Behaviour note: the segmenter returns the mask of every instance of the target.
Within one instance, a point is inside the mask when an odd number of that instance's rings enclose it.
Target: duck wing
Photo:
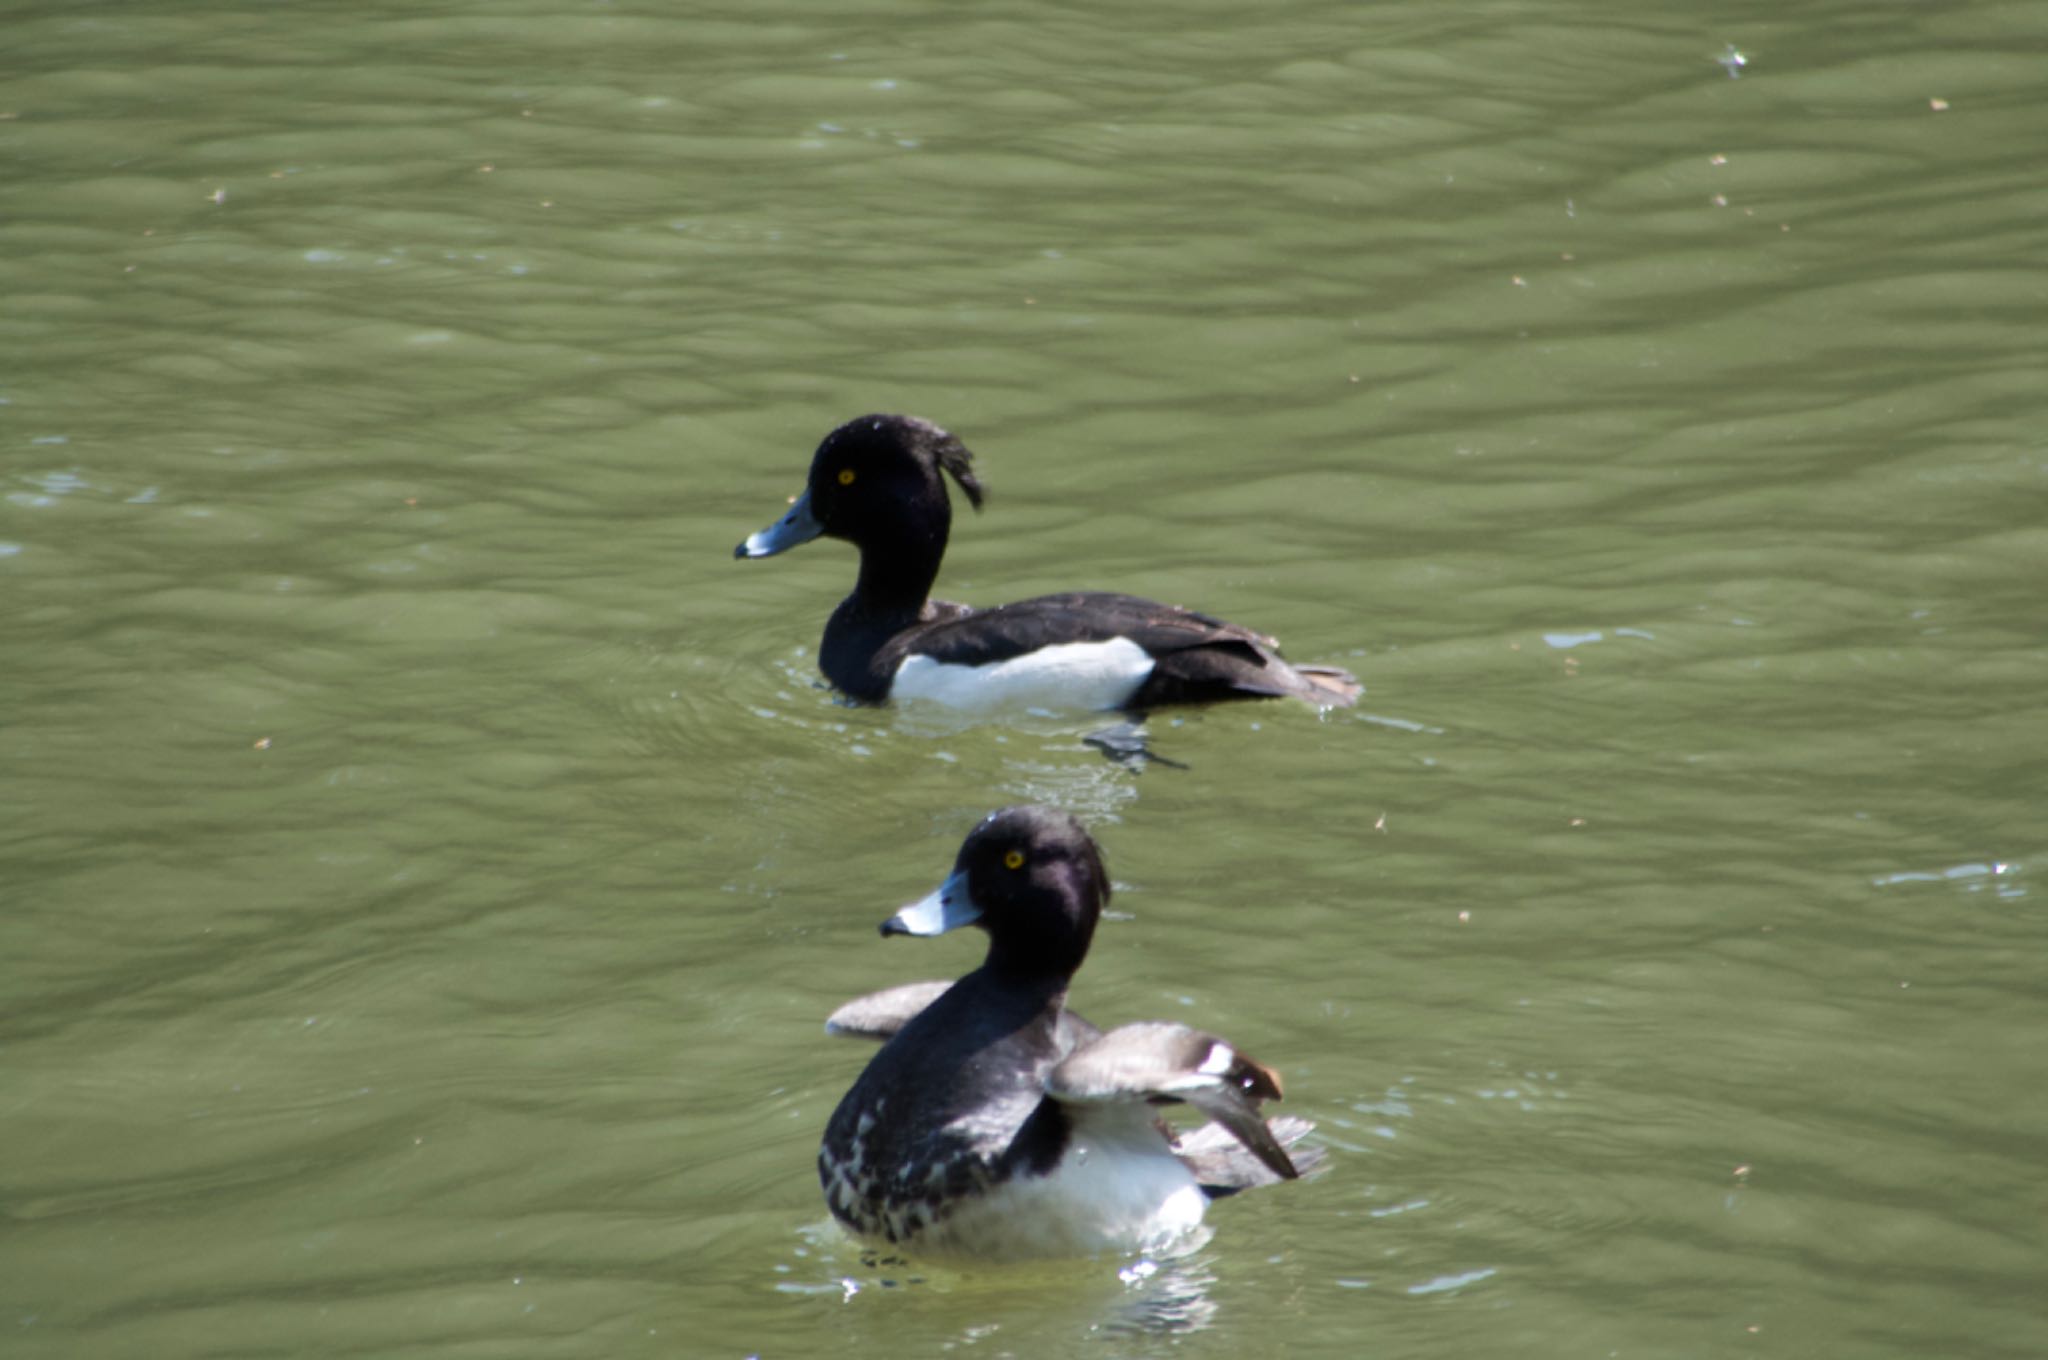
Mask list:
[[[902,984],[856,998],[841,1005],[826,1019],[825,1030],[828,1035],[886,1041],[955,985],[949,980],[931,980]],[[1077,1013],[1062,1009],[1055,1026],[1054,1041],[1060,1051],[1067,1052],[1100,1038],[1102,1031]]]
[[[830,1035],[885,1041],[894,1036],[905,1024],[953,986],[951,980],[933,980],[903,984],[868,994],[842,1004],[825,1021],[825,1031]]]
[[[1285,1147],[1308,1131],[1307,1121],[1289,1120],[1286,1130],[1277,1130],[1260,1115],[1260,1101],[1282,1097],[1278,1075],[1217,1036],[1176,1023],[1152,1021],[1123,1025],[1075,1048],[1050,1071],[1045,1084],[1049,1095],[1065,1104],[1141,1101],[1152,1104],[1187,1102],[1214,1122],[1190,1137],[1199,1152],[1207,1152],[1226,1135],[1266,1170],[1260,1178],[1296,1179],[1301,1173]],[[1199,1160],[1188,1164],[1206,1182],[1226,1190],[1257,1182],[1234,1177],[1210,1183]],[[1229,1158],[1207,1157],[1219,1172],[1228,1171]]]
[[[952,665],[977,666],[1004,660],[1047,646],[1129,639],[1153,658],[1153,670],[1125,707],[1139,710],[1160,705],[1254,698],[1293,697],[1324,707],[1354,704],[1360,688],[1351,674],[1335,667],[1295,667],[1282,659],[1275,638],[1197,611],[1123,593],[1079,592],[1036,597],[996,607],[937,618],[892,640],[882,664],[890,670],[913,651]]]

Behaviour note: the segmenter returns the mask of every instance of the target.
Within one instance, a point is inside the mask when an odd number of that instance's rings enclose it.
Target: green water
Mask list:
[[[2048,1352],[2043,791],[2048,779],[2048,348],[2039,5],[938,5],[13,5],[0,68],[0,1352],[10,1356],[2038,1356]],[[1218,1205],[1207,1247],[1148,1276],[1106,1261],[965,1274],[871,1265],[827,1224],[812,1161],[826,1115],[867,1054],[819,1025],[849,995],[970,966],[974,940],[879,941],[875,923],[934,883],[978,815],[1024,797],[1066,805],[1095,825],[1120,890],[1074,999],[1096,1021],[1198,1017],[1276,1067],[1332,1152],[1326,1178]],[[778,513],[826,429],[864,410],[908,410],[952,426],[978,454],[992,503],[959,524],[941,587],[978,604],[1073,586],[1144,592],[1252,623],[1367,682],[1356,712],[1250,707],[1154,720],[1154,743],[1190,769],[1119,772],[1061,722],[956,728],[838,706],[814,684],[817,635],[854,569],[843,544],[735,564],[731,544]]]

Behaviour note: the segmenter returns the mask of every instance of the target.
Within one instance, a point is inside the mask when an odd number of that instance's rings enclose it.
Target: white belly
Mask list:
[[[1192,1175],[1170,1152],[1142,1105],[1088,1112],[1056,1170],[1047,1176],[1019,1178],[958,1204],[909,1247],[912,1252],[985,1258],[1027,1258],[1158,1251],[1182,1241],[1201,1224],[1208,1199]]]
[[[1155,661],[1140,645],[1124,637],[1104,642],[1059,644],[1008,660],[976,666],[950,665],[922,656],[911,656],[902,663],[892,680],[891,697],[900,701],[934,703],[963,710],[1024,709],[1067,710],[1100,710],[1121,707],[1151,672]]]

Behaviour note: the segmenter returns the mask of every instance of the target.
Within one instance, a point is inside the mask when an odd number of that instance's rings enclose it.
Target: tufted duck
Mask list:
[[[978,511],[985,496],[966,447],[948,431],[913,416],[877,414],[850,421],[827,435],[815,454],[806,487],[783,518],[740,543],[736,558],[767,558],[823,535],[850,540],[860,551],[859,580],[826,625],[819,661],[828,681],[857,702],[924,698],[958,708],[1025,706],[1143,711],[1162,705],[1290,696],[1321,707],[1351,706],[1361,690],[1353,675],[1333,666],[1292,666],[1280,657],[1275,639],[1188,609],[1122,594],[1091,592],[1049,595],[983,610],[928,598],[948,541],[952,510],[941,472],[952,476]]]
[[[1064,1006],[1070,979],[1084,958],[1111,887],[1097,845],[1072,815],[1042,807],[1016,806],[990,815],[967,837],[943,886],[882,924],[882,934],[935,935],[972,922],[990,936],[985,962],[957,982],[912,983],[860,998],[834,1012],[827,1031],[885,1041],[829,1120],[818,1163],[832,1214],[858,1237],[926,1254],[1002,1258],[1161,1249],[1183,1238],[1200,1223],[1208,1200],[1245,1188],[1294,1178],[1320,1163],[1318,1148],[1290,1149],[1313,1125],[1296,1117],[1262,1118],[1259,1103],[1281,1097],[1278,1075],[1213,1035],[1177,1023],[1138,1022],[1103,1032]],[[1155,1106],[1185,1102],[1213,1122],[1178,1138],[1156,1117]]]

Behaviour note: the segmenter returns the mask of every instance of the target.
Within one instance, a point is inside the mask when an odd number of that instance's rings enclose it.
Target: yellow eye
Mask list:
[[[840,470],[837,475],[837,482],[843,486],[853,484],[856,474],[851,468]]]
[[[1007,868],[1014,870],[1019,868],[1025,863],[1025,855],[1021,850],[1013,849],[1005,853],[1003,862]]]

